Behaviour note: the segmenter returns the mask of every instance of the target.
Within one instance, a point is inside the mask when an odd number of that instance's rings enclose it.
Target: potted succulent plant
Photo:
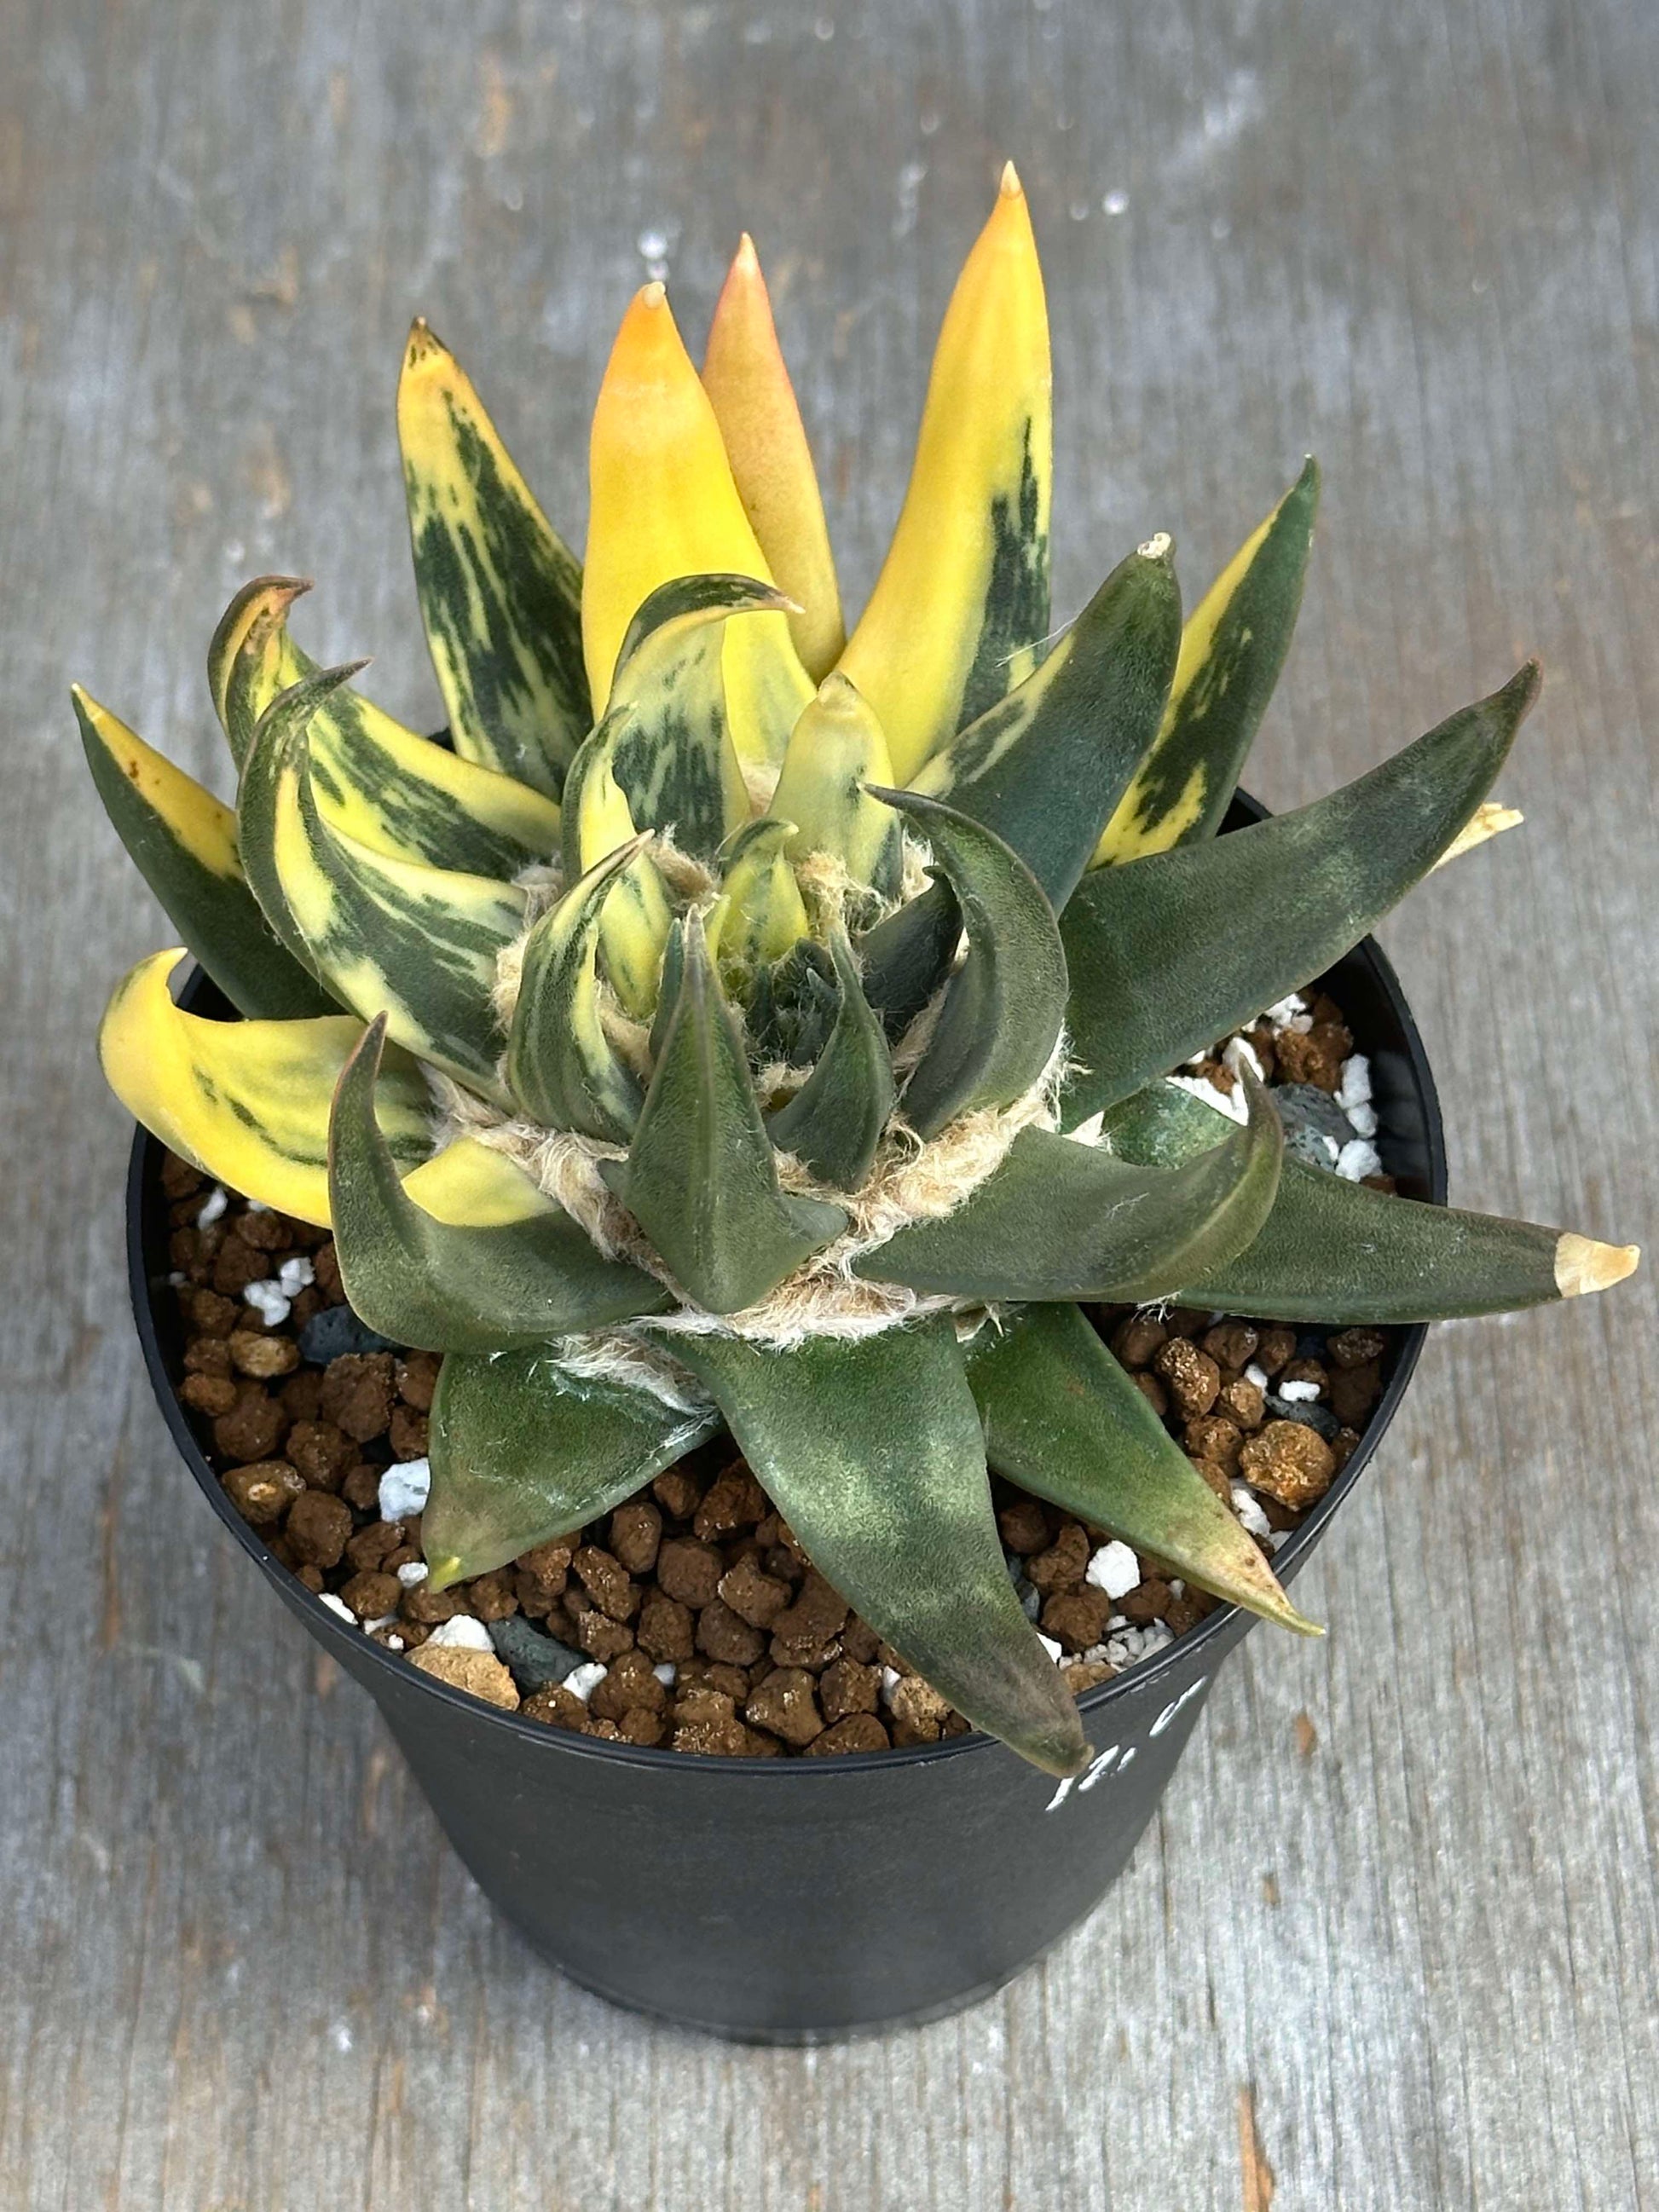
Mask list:
[[[263,578],[237,595],[211,641],[209,682],[239,777],[228,809],[77,690],[87,757],[110,815],[182,938],[118,986],[100,1038],[106,1076],[143,1126],[131,1212],[138,1316],[162,1401],[198,1476],[296,1612],[373,1691],[459,1850],[502,1909],[568,1969],[611,1994],[738,2034],[802,2037],[948,2008],[1004,1979],[1093,1903],[1144,1827],[1223,1652],[1255,1615],[1307,1632],[1273,1569],[1273,1534],[1298,1561],[1364,1455],[1308,1379],[1254,1364],[1267,1325],[1336,1328],[1387,1418],[1427,1320],[1521,1307],[1605,1286],[1634,1266],[1634,1250],[1446,1207],[1427,1070],[1370,925],[1438,862],[1504,823],[1487,795],[1538,684],[1534,666],[1331,797],[1273,821],[1237,798],[1237,777],[1290,641],[1317,500],[1311,463],[1183,624],[1168,538],[1141,544],[1057,637],[1049,629],[1050,366],[1043,292],[1026,204],[1011,168],[948,309],[898,532],[866,611],[845,636],[822,506],[752,246],[743,243],[698,376],[656,283],[629,308],[597,403],[586,568],[551,531],[454,358],[417,322],[397,406],[420,602],[449,726],[434,738],[405,729],[289,636],[295,580]],[[408,1376],[404,1459],[342,1471],[282,1328],[296,1299],[347,1323],[352,1382]],[[191,1365],[167,1301],[168,1259],[200,1254],[233,1192],[249,1249],[294,1251],[276,1279],[220,1301]],[[288,1376],[289,1454],[212,1465],[179,1403],[235,1419],[249,1378]],[[1267,1086],[1306,1058],[1322,977],[1369,1048],[1370,1078]],[[1146,1657],[1102,1639],[1121,1593],[1151,1571],[1188,1610]],[[1159,1372],[1133,1378],[1102,1337],[1146,1316]],[[371,1567],[326,1587],[380,1506]],[[720,1480],[665,1491],[701,1451]],[[641,1610],[629,1550],[661,1563]],[[173,1000],[187,951],[212,981]]]

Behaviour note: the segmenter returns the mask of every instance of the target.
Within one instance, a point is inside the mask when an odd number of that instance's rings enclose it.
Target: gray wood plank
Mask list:
[[[1239,2123],[1245,2095],[1280,2208],[1659,2205],[1659,2089],[1654,1291],[1437,1335],[1383,1460],[1301,1589],[1333,1632],[1317,1650],[1255,1634],[1225,1676],[1156,1828],[1115,1894],[1038,1972],[958,2021],[816,2054],[743,2051],[624,2017],[540,1969],[490,1918],[356,1692],[328,1678],[193,1504],[148,1401],[123,1304],[118,1200],[126,1133],[89,1043],[107,985],[163,928],[85,788],[64,689],[76,676],[199,774],[221,775],[199,657],[222,599],[262,568],[314,574],[301,635],[325,656],[373,650],[388,705],[437,719],[407,576],[390,400],[406,319],[422,310],[472,365],[550,511],[580,532],[586,410],[615,322],[659,231],[682,317],[699,332],[738,228],[760,237],[854,598],[869,582],[902,489],[932,332],[1003,155],[1018,160],[1036,211],[1054,322],[1060,404],[1059,605],[1071,609],[1128,543],[1170,527],[1194,592],[1312,447],[1327,468],[1327,509],[1301,636],[1252,780],[1277,805],[1351,775],[1539,648],[1551,681],[1504,786],[1528,827],[1437,878],[1387,930],[1437,1061],[1463,1197],[1650,1239],[1656,1194],[1656,387],[1659,381],[1659,22],[1640,0],[1172,2],[1157,10],[967,0],[660,4],[15,0],[0,12],[0,540],[6,667],[0,887],[4,926],[7,1326],[1,1345],[0,2198],[23,2208],[590,2207],[969,2212],[1249,2208]]]

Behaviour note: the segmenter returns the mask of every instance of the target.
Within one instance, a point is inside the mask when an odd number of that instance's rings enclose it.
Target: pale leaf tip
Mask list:
[[[733,259],[732,270],[750,277],[760,276],[760,265],[757,252],[751,234],[745,230],[741,233],[738,246]]]
[[[641,287],[636,297],[636,304],[643,309],[653,312],[665,308],[667,300],[666,283],[659,279],[653,279]]]
[[[1603,1291],[1630,1277],[1636,1269],[1642,1256],[1638,1244],[1615,1245],[1567,1231],[1559,1237],[1553,1269],[1559,1296],[1566,1298]]]
[[[1014,162],[1010,159],[1006,161],[1000,175],[999,189],[1001,196],[1009,199],[1023,198],[1023,188]]]
[[[1158,532],[1137,548],[1139,556],[1151,561],[1167,562],[1174,552],[1174,539],[1168,532]]]

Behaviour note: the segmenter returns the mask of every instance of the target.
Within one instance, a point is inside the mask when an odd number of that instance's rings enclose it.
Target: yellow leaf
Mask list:
[[[790,632],[802,663],[815,682],[833,668],[845,641],[839,590],[817,476],[793,389],[777,337],[767,287],[751,238],[745,232],[715,307],[702,372],[738,493],[775,581],[801,610],[789,619]]]
[[[773,580],[735,485],[712,406],[681,342],[661,283],[652,283],[637,295],[620,327],[596,407],[590,444],[591,507],[582,603],[584,643],[595,714],[604,713],[623,638],[640,605],[659,586],[680,576],[713,572]],[[767,763],[780,761],[790,727],[813,689],[794,653],[785,615],[757,614],[727,632],[723,663],[733,739],[743,758]]]
[[[1048,623],[1048,558],[1052,457],[1051,366],[1044,289],[1026,202],[1011,163],[1005,170],[996,206],[957,280],[936,349],[910,483],[892,544],[872,596],[850,640],[840,665],[871,703],[886,733],[897,781],[907,784],[935,748],[999,700],[1030,672]]]
[[[168,978],[185,955],[181,948],[158,952],[137,965],[115,989],[102,1022],[99,1042],[100,1061],[112,1088],[134,1116],[170,1148],[236,1192],[299,1218],[327,1226],[327,1131],[334,1082],[363,1032],[363,1024],[346,1014],[301,1020],[209,1021],[179,1011],[169,996]],[[419,1077],[400,1054],[394,1067],[382,1077],[376,1103],[380,1126],[400,1165],[414,1166],[428,1151],[428,1097]]]

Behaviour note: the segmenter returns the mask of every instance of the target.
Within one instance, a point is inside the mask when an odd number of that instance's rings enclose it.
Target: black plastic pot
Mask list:
[[[1219,1665],[1255,1623],[1232,1606],[1081,1701],[1094,1762],[1076,1782],[1057,1784],[977,1733],[927,1747],[819,1759],[717,1759],[590,1740],[493,1709],[434,1680],[347,1626],[294,1580],[228,1503],[176,1398],[183,1335],[170,1291],[161,1146],[141,1130],[133,1148],[128,1189],[130,1269],[137,1327],[154,1388],[179,1450],[216,1513],[296,1618],[374,1698],[456,1850],[493,1903],[544,1957],[582,1984],[620,2002],[728,2036],[763,2042],[803,2043],[946,2014],[996,1990],[1090,1912],[1128,1860],[1188,1739]],[[1444,1201],[1447,1173],[1437,1102],[1421,1042],[1389,962],[1368,939],[1325,979],[1371,1060],[1383,1160],[1407,1194]],[[1401,1331],[1384,1392],[1363,1440],[1338,1480],[1277,1556],[1280,1577],[1292,1577],[1353,1488],[1403,1395],[1426,1331]],[[223,1004],[198,974],[185,1000],[205,1014]]]

